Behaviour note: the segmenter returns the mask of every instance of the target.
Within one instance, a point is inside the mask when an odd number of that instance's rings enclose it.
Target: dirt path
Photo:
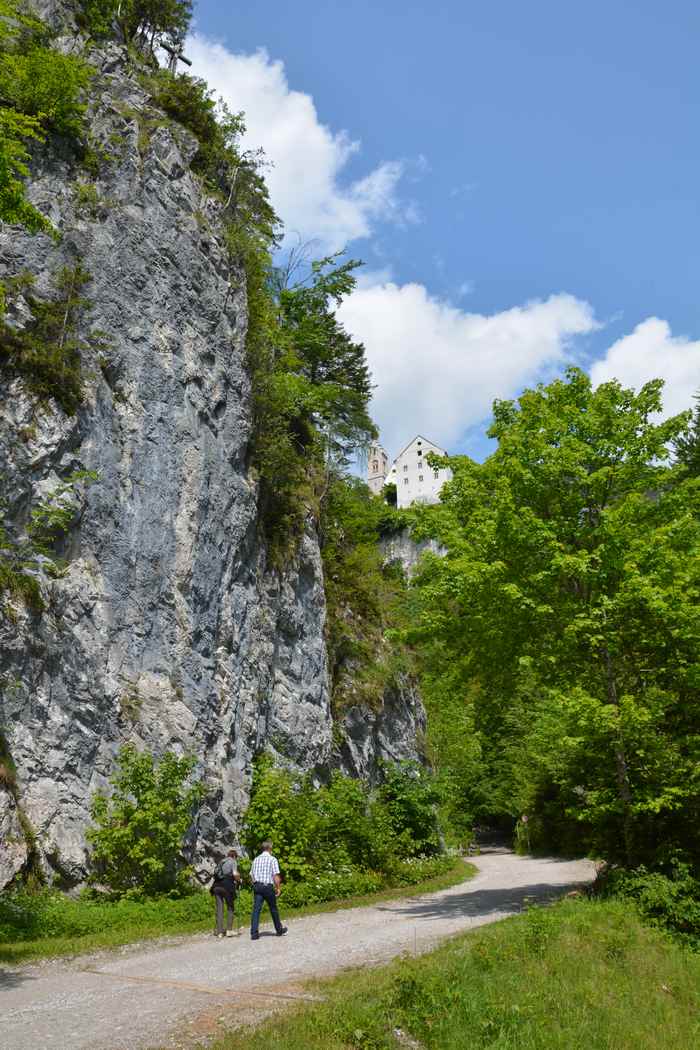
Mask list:
[[[381,963],[401,954],[425,951],[447,936],[519,912],[527,898],[543,902],[591,880],[595,874],[592,862],[519,857],[501,850],[474,858],[479,873],[470,881],[436,893],[290,920],[288,936],[279,939],[266,927],[256,943],[246,935],[221,942],[208,935],[198,935],[174,944],[142,945],[67,962],[58,960],[16,970],[0,969],[0,1020],[3,1050],[142,1050],[149,1047],[191,1047],[202,1038],[221,1030],[221,1025],[249,1020],[308,995],[300,984],[312,976],[328,976],[344,968]]]

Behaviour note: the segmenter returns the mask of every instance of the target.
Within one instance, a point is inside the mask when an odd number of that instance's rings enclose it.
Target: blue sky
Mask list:
[[[570,359],[591,367],[596,382],[615,375],[634,386],[657,373],[668,378],[668,410],[684,407],[700,384],[700,135],[697,43],[700,38],[700,7],[695,4],[590,0],[577,6],[541,0],[479,4],[349,0],[341,4],[298,3],[232,7],[201,0],[196,9],[195,67],[233,107],[248,112],[250,146],[262,145],[276,165],[268,175],[273,198],[289,229],[317,239],[319,252],[345,244],[368,265],[362,287],[340,316],[365,345],[378,383],[374,411],[392,453],[419,431],[457,451],[484,454],[482,434],[492,397],[516,396],[523,385],[556,374]]]

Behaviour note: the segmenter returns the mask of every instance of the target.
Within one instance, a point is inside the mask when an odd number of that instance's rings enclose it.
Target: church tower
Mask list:
[[[370,447],[367,465],[367,484],[373,494],[380,495],[386,482],[388,470],[388,455],[380,443],[373,443]]]

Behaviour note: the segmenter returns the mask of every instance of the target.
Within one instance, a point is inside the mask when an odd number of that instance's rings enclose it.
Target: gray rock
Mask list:
[[[387,562],[399,563],[408,577],[413,575],[418,567],[421,558],[426,552],[442,557],[447,551],[434,539],[414,540],[408,528],[403,530],[380,541],[380,548]]]
[[[85,178],[68,152],[38,151],[29,190],[32,201],[51,216],[62,235],[60,243],[5,227],[0,233],[0,279],[28,270],[37,277],[36,294],[52,296],[52,274],[79,261],[92,274],[80,336],[93,346],[83,357],[86,397],[76,416],[67,416],[58,404],[40,407],[20,379],[0,371],[0,486],[18,529],[33,502],[78,468],[96,471],[99,479],[79,493],[73,528],[61,552],[69,562],[66,575],[45,585],[47,610],[39,617],[17,605],[11,618],[0,616],[0,722],[16,766],[23,810],[36,833],[39,856],[48,877],[78,882],[85,877],[90,795],[107,785],[119,746],[128,740],[154,751],[193,752],[208,794],[191,837],[193,862],[206,870],[212,847],[235,838],[249,795],[253,757],[263,749],[302,769],[323,769],[338,760],[359,776],[372,775],[379,755],[413,750],[423,711],[417,698],[391,701],[379,721],[373,714],[362,737],[362,712],[352,714],[353,743],[340,758],[334,748],[324,633],[325,611],[321,558],[313,526],[282,574],[268,568],[257,519],[257,486],[246,465],[251,429],[250,382],[245,366],[247,311],[245,276],[228,257],[219,220],[220,205],[206,194],[188,166],[197,144],[190,134],[152,109],[139,83],[123,69],[119,49],[112,46],[90,56],[98,65],[89,113],[92,136],[110,155],[95,184],[100,201],[94,218],[77,206],[76,180]],[[20,847],[0,870],[0,886],[27,860]],[[14,835],[13,800],[1,796],[0,819]],[[16,324],[26,324],[29,316],[18,307]],[[141,131],[147,115],[150,129],[147,146]],[[90,335],[99,330],[107,349]]]
[[[353,706],[344,711],[339,720],[340,739],[338,745],[340,764],[346,772],[375,784],[381,779],[381,762],[424,761],[424,736],[426,728],[426,716],[416,682],[406,674],[386,689],[380,706],[375,710],[362,706]]]

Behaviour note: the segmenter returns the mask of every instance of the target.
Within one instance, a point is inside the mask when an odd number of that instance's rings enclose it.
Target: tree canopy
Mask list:
[[[434,525],[449,553],[427,564],[418,583],[419,624],[411,636],[423,645],[438,646],[470,709],[482,750],[481,784],[471,801],[476,810],[530,815],[532,833],[559,847],[588,846],[632,864],[685,850],[697,857],[700,795],[700,723],[697,706],[700,681],[700,561],[700,484],[671,466],[668,447],[687,429],[688,413],[658,423],[662,382],[649,382],[637,393],[611,381],[594,390],[586,374],[572,367],[564,379],[524,392],[517,401],[496,402],[490,436],[498,441],[497,450],[481,465],[459,456],[449,460],[455,479],[447,486]]]
[[[89,68],[76,57],[62,54],[49,48],[46,26],[25,14],[21,5],[14,0],[0,0],[0,222],[23,226],[32,233],[52,231],[51,223],[26,197],[24,180],[29,173],[29,143],[43,142],[49,133],[72,137],[80,133],[84,108],[81,95],[89,80]]]
[[[193,0],[80,0],[78,23],[93,36],[106,36],[117,30],[126,42],[139,38],[151,47],[166,40],[176,43],[183,41],[192,18]]]

